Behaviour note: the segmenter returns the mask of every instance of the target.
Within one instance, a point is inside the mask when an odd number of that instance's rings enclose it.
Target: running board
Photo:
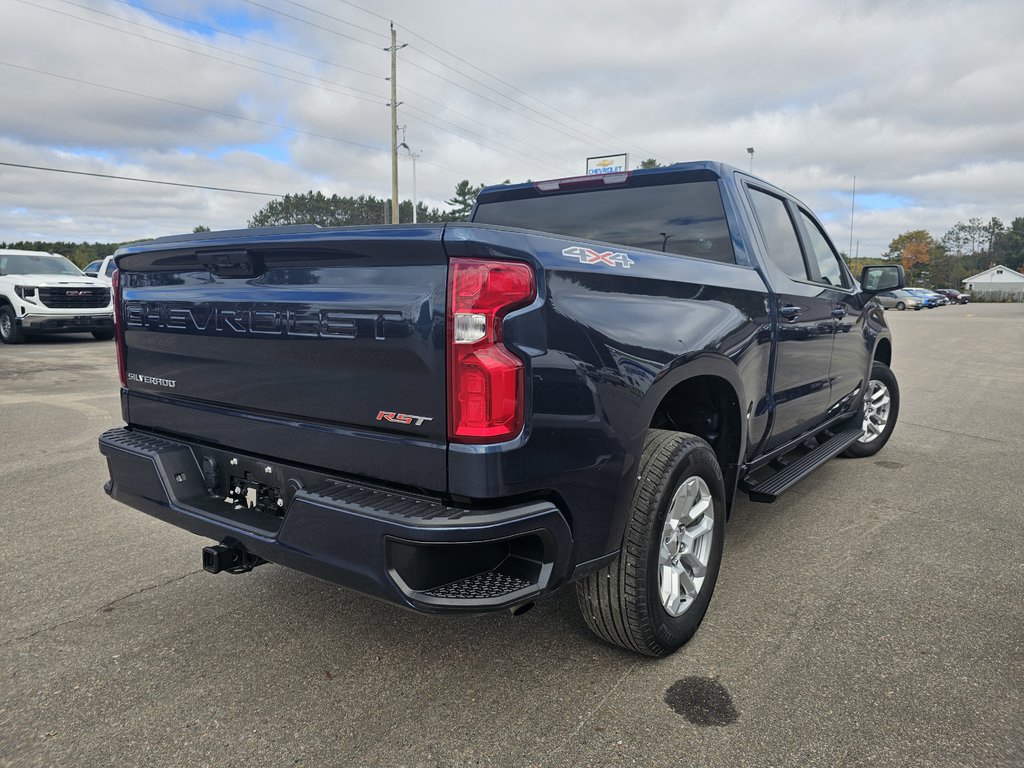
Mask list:
[[[800,458],[790,463],[773,475],[759,482],[754,483],[748,480],[741,481],[740,488],[747,493],[752,501],[768,503],[774,502],[782,493],[795,485],[820,466],[845,450],[862,435],[862,427],[858,427],[836,434]]]

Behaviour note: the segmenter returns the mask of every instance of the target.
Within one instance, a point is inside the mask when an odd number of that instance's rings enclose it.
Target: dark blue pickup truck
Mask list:
[[[889,330],[873,294],[903,286],[900,267],[870,267],[855,281],[814,215],[798,200],[758,178],[721,164],[698,161],[654,170],[486,188],[468,223],[417,226],[257,229],[166,238],[120,249],[114,287],[123,426],[101,435],[112,498],[217,542],[202,551],[207,571],[241,573],[271,561],[422,612],[477,613],[506,608],[520,613],[544,595],[575,581],[584,620],[600,637],[642,654],[666,655],[688,641],[704,617],[718,575],[727,516],[739,492],[767,503],[837,454],[868,457],[884,446],[896,422],[899,400]]]

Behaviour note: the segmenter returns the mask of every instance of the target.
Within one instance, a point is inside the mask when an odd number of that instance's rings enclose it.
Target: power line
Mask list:
[[[374,17],[386,21],[390,21],[387,17],[362,7],[348,0],[338,0],[338,1]],[[295,4],[294,0],[285,0],[285,2],[289,2]]]
[[[193,24],[198,27],[227,34],[247,42],[264,45],[267,45],[260,42],[239,34],[225,31],[206,25],[199,24],[186,19],[168,14],[158,11],[153,11],[156,13],[183,23]],[[144,25],[136,21],[100,11],[92,11],[142,28],[189,42],[193,42],[191,38],[175,35],[166,31]],[[505,144],[491,140],[490,141],[491,146],[489,150],[501,154],[521,162],[523,157],[513,157],[506,152],[502,152],[500,148],[523,155],[519,151]],[[293,70],[252,57],[245,56],[234,52],[224,51],[234,56],[238,56],[254,62],[279,69],[301,75],[301,76],[310,77],[304,73]],[[488,141],[485,137],[477,133],[471,131],[446,120],[438,115],[434,115],[423,109],[419,110],[436,119],[454,126],[463,132],[463,134],[468,134],[474,136],[483,141]],[[340,66],[336,65],[331,62],[321,59],[317,59],[291,50],[280,46],[269,46],[275,49],[283,51],[290,54],[305,58],[332,66]],[[351,23],[346,21],[298,3],[291,0],[286,0],[296,6],[324,16],[335,21],[342,23]],[[492,129],[490,130],[499,135],[503,135],[513,140],[518,141],[543,154],[548,154],[541,148],[523,141],[506,133]],[[356,91],[358,93],[370,94],[369,92],[351,88],[347,86],[318,78],[311,78],[319,82],[337,86]],[[116,0],[119,2],[132,8],[137,8],[148,11],[152,10],[139,5],[135,5],[127,0]],[[415,94],[426,101],[430,101],[440,106],[450,109],[450,108],[428,97],[417,94]],[[447,133],[453,133],[423,118],[419,118],[426,123]],[[273,12],[278,13],[275,10],[261,4],[253,2],[250,0],[244,0],[257,7],[264,8]],[[198,43],[206,47],[214,50],[225,51],[221,47],[205,43]],[[99,26],[112,29],[116,31],[134,35],[135,33],[125,30],[109,27],[100,23]],[[61,2],[81,8],[86,8],[69,0],[58,0]],[[222,61],[233,64],[237,66],[244,66],[237,63],[215,57],[210,57],[215,60]],[[343,69],[349,69],[358,73],[370,76],[375,76],[361,71],[346,67],[340,67]],[[456,111],[452,110],[463,117],[479,124],[483,125],[480,121],[476,121],[471,118]],[[184,48],[185,51],[199,55],[208,56],[206,55],[188,48]],[[336,31],[317,25],[313,25],[320,29],[333,33]],[[300,82],[311,87],[321,88],[323,86],[319,86],[301,81],[294,82]],[[352,25],[359,29],[367,31],[372,33],[373,31],[357,25]],[[160,43],[176,48],[181,48],[162,41],[153,41]],[[498,107],[504,109],[508,109],[508,107],[492,101]],[[374,99],[360,99],[374,103],[379,103]],[[528,156],[527,161],[535,162],[536,158]],[[28,0],[18,0],[20,2],[35,5]],[[447,80],[457,87],[463,87],[453,81]],[[288,18],[298,18],[287,14],[281,14]],[[283,77],[267,71],[267,74],[278,77]],[[411,65],[417,68],[423,68],[413,62]],[[142,39],[152,40],[153,39],[141,35]],[[488,148],[486,144],[481,143],[480,147]],[[431,165],[430,161],[422,161],[427,165]],[[545,163],[548,167],[555,168],[549,163]],[[304,23],[311,23],[304,20],[298,19]],[[338,93],[329,89],[323,89],[332,92]],[[424,70],[431,74],[438,75],[432,73],[428,70]],[[353,98],[359,98],[361,97],[353,95]],[[342,95],[351,95],[344,92]],[[90,21],[87,19],[80,19],[84,21]],[[81,17],[71,16],[73,18],[79,18]],[[291,78],[283,78],[287,80],[291,80]],[[43,6],[34,6],[38,8]],[[348,37],[343,34],[342,37]],[[548,157],[554,157],[552,154]]]
[[[336,22],[342,23],[368,33],[381,37],[388,37],[374,30],[360,26],[352,22],[331,15],[318,9],[307,6],[294,0],[283,0],[291,5],[302,9],[306,11],[332,20]],[[243,0],[243,2],[263,8],[267,10],[274,10],[249,0]],[[389,21],[389,19],[379,14],[371,14],[384,21]],[[352,6],[358,8],[359,6]]]
[[[376,104],[382,103],[376,98],[367,98],[354,94],[336,90],[316,83],[324,83],[375,96],[366,91],[359,91],[344,85],[317,78],[258,59],[227,51],[227,53],[288,72],[294,72],[314,80],[316,82],[301,80],[208,54],[136,33],[129,30],[117,28],[103,23],[64,12],[56,9],[38,5],[30,0],[17,0],[18,2],[117,32],[135,37],[199,56],[253,71],[290,82]],[[318,138],[323,138],[377,151],[386,151],[385,149],[326,135],[221,111],[198,106],[93,82],[0,61],[0,63],[40,74],[63,79],[113,91],[219,115]],[[191,38],[173,34],[157,28],[149,27],[133,20],[99,11],[93,11],[132,25],[189,42],[194,42]],[[422,164],[465,176],[465,172],[455,170],[428,160],[420,160]],[[515,157],[491,146],[489,150],[521,162],[522,157]],[[204,47],[220,51],[226,49],[205,43],[197,43]],[[92,10],[68,0],[58,0],[69,5]],[[491,143],[515,153],[514,148],[495,142]],[[444,128],[431,124],[444,132]],[[186,21],[176,17],[180,21]]]
[[[24,4],[70,18],[185,52],[309,87],[354,98],[372,103],[379,103],[374,94],[312,76],[252,57],[229,51],[223,48],[142,24],[135,20],[89,8],[68,0],[57,1],[114,19],[120,22],[210,49],[224,52],[262,65],[308,77],[315,82],[308,82],[198,51],[190,47],[185,47],[100,22],[34,3],[29,0],[17,0]],[[61,79],[132,96],[160,102],[300,134],[345,143],[350,145],[382,152],[387,151],[382,148],[310,131],[208,108],[46,71],[0,61],[4,65],[47,76]],[[528,156],[506,144],[492,141],[481,135],[418,107],[414,107],[420,114],[416,119],[441,131],[465,138],[472,136],[478,140],[469,139],[481,147],[519,162],[539,162],[552,168],[557,167],[534,156]],[[542,154],[547,154],[557,162],[557,158],[538,147],[511,135],[491,128],[492,132],[520,142]],[[339,66],[322,59],[316,59],[279,46],[269,46],[278,50],[333,66]],[[423,158],[422,164],[464,176],[465,172],[452,169]],[[317,83],[332,85],[370,95],[370,99],[352,93],[341,92]],[[429,116],[455,127],[455,132],[430,121]],[[244,36],[229,32],[224,33],[252,43],[261,44]],[[189,20],[167,14],[162,14],[183,23],[195,23]],[[423,95],[422,98],[447,109],[451,108]],[[128,7],[149,10],[122,0],[117,0]],[[467,115],[451,110],[465,119],[484,125]],[[195,24],[206,29],[223,32],[207,25]],[[370,75],[358,70],[351,70],[361,74]],[[496,103],[500,108],[507,108]]]
[[[544,107],[564,117],[574,120],[578,117],[547,103],[526,91],[490,73],[469,61],[449,51],[410,29],[403,27],[405,32],[450,56],[459,62],[468,66],[512,90],[535,101]],[[496,89],[466,75],[456,68],[415,46],[409,47],[427,58],[448,68],[506,98],[511,98]],[[635,148],[640,149],[645,153],[652,154],[649,150],[626,141],[595,126],[588,126],[598,133],[619,143],[631,145]],[[526,104],[520,104],[525,108],[550,120],[550,118]]]
[[[476,137],[476,142],[481,148],[488,149],[487,139],[482,135],[451,123],[457,130],[453,131],[435,123],[426,117],[414,113],[424,111],[413,105],[406,103],[403,106],[403,111],[412,118],[443,132],[462,138]],[[505,145],[501,145],[513,152],[517,153],[520,157],[513,157],[504,152],[497,152],[518,161],[536,162],[556,170],[560,167],[518,151]],[[432,116],[429,112],[425,114]]]
[[[220,187],[150,179],[98,173],[14,163],[0,161],[0,166],[83,176],[129,181],[143,183],[223,192],[280,198],[285,196],[284,194],[263,192]]]
[[[328,32],[363,45],[376,49],[380,46],[376,44],[367,42],[358,38],[328,28],[268,6],[251,0],[242,0],[243,2],[270,12]],[[370,30],[363,30],[382,37],[387,37],[379,33],[373,32]],[[358,27],[360,30],[365,28]]]
[[[0,60],[0,65],[89,86],[114,92],[208,113],[290,132],[333,141],[376,151],[387,151],[382,148],[327,135],[295,128],[250,117],[199,106],[107,85],[69,76],[37,69]]]
[[[510,139],[551,159],[558,163],[563,163],[564,159],[547,151],[539,146],[523,140],[512,134],[496,129],[492,126],[452,108],[448,105],[418,93],[417,97],[440,107],[469,122],[486,128],[495,134]],[[406,108],[412,107],[454,127],[473,135],[480,135],[469,131],[452,120],[448,120],[438,115],[428,112],[417,106],[413,102],[405,101]],[[501,145],[511,149],[507,145]]]
[[[141,10],[149,14],[163,17],[222,35],[233,37],[244,42],[257,45],[339,69],[352,72],[378,80],[381,78],[379,74],[365,71],[306,54],[281,46],[249,37],[232,31],[204,24],[182,17],[177,16],[149,7],[134,3],[129,0],[115,0],[128,7]],[[138,23],[128,19],[123,20],[133,23]],[[222,50],[217,46],[209,46]],[[103,12],[93,11],[99,13]]]
[[[123,34],[132,36],[191,54],[299,84],[322,89],[371,103],[378,103],[381,97],[374,93],[353,88],[343,84],[325,80],[263,60],[226,50],[218,46],[196,41],[190,38],[145,25],[130,19],[89,8],[67,0],[58,1],[121,21],[134,26],[225,53],[233,56],[331,85],[351,92],[337,91],[263,69],[198,51],[190,47],[185,47],[99,22],[35,3],[30,0],[16,0],[17,2]]]
[[[413,67],[469,93],[474,96],[501,109],[516,113],[510,107],[486,96],[478,93],[440,74],[426,68],[413,61],[405,59],[406,65]],[[558,127],[554,127],[540,122],[536,119],[521,113],[516,114],[548,130],[552,130],[568,138],[578,141],[582,139],[589,141],[586,137],[581,134],[574,135]]]
[[[590,142],[594,141],[593,137],[578,129],[570,127],[568,131],[564,129],[559,121],[528,105],[518,102],[483,82],[443,62],[414,46],[410,46],[411,50],[415,51],[426,58],[454,71],[467,80],[486,89],[537,116],[536,118],[502,104],[423,66],[407,60],[408,64],[443,80],[455,86],[504,109],[514,112],[548,129],[553,130],[569,138]],[[539,122],[538,117],[554,125],[549,125]]]
[[[529,110],[553,125],[548,125],[531,116],[479,93],[461,84],[412,61],[406,60],[405,63],[502,109],[518,115],[548,130],[552,130],[568,138],[578,141],[593,142],[593,137],[577,129],[565,130],[558,121],[527,105],[523,105],[490,86],[463,73],[459,74],[482,87],[495,93],[520,108]],[[249,4],[346,39],[353,39],[366,45],[370,44],[330,28],[251,0],[242,0]],[[284,0],[295,6],[342,24],[350,25],[362,30],[371,31],[353,23],[291,0]],[[458,70],[420,50],[421,54],[447,68],[458,72]],[[360,10],[364,10],[353,4],[347,3]]]
[[[138,9],[197,27],[233,37],[248,43],[264,46],[315,62],[342,69],[378,79],[380,76],[371,73],[337,64],[327,60],[303,54],[288,48],[267,43],[236,33],[196,22],[189,19],[173,15],[134,3],[129,0],[118,0],[116,1],[131,8]],[[449,120],[418,107],[420,112],[452,126],[464,134],[459,134],[430,122],[422,118],[423,122],[444,132],[465,137],[464,133],[476,137],[483,142],[489,142],[493,146],[489,147],[481,142],[480,146],[511,158],[507,153],[493,147],[497,147],[521,154],[519,151],[508,145],[493,141],[482,135],[468,130]],[[494,133],[520,143],[541,154],[545,154],[550,158],[554,159],[556,163],[562,162],[560,158],[547,152],[541,147],[529,143],[510,134],[486,125],[482,122],[451,108],[451,107],[421,94],[416,94],[422,99],[448,110],[469,121],[488,128]],[[291,0],[284,0],[296,6],[344,23],[350,23],[298,3]],[[147,29],[165,34],[171,34],[138,23],[133,20],[105,13],[103,14]],[[249,57],[245,58],[274,67],[280,67],[274,64]],[[226,50],[218,46],[202,43],[206,47],[218,50]],[[72,5],[79,5],[69,0],[59,0]],[[325,82],[332,85],[342,85],[326,81],[316,78],[320,82]],[[177,38],[190,41],[191,39],[173,35]],[[437,165],[426,161],[422,161],[428,165]],[[356,25],[358,29],[372,32]],[[555,168],[556,166],[547,163],[548,167]],[[535,161],[534,157],[527,157],[531,161]],[[240,55],[233,52],[225,51],[234,55]],[[359,93],[368,93],[363,90]],[[304,73],[295,72],[299,75]],[[293,72],[295,70],[284,70]],[[310,87],[321,87],[312,85]]]
[[[493,74],[437,44],[407,27],[399,25],[405,33],[420,40],[465,65],[475,70],[510,89],[567,118],[576,119],[574,116]],[[595,131],[621,144],[630,145],[652,156],[656,153],[627,141],[594,126],[589,126]],[[382,15],[360,6],[350,0],[337,0],[342,3],[379,19],[387,21],[388,19]],[[414,46],[409,46],[426,57],[454,71],[464,75],[460,70]],[[478,81],[468,78],[505,98],[510,98],[492,87]],[[290,4],[305,7],[293,0],[284,0]],[[351,23],[338,19],[334,19],[343,23]],[[522,104],[524,108],[531,109],[528,105]]]

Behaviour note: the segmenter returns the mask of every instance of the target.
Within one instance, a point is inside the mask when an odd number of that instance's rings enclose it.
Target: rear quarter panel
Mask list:
[[[572,518],[577,563],[596,558],[618,547],[645,433],[662,398],[678,383],[694,375],[716,375],[731,382],[745,415],[764,394],[771,344],[766,287],[755,269],[654,252],[575,241],[549,235],[495,227],[467,225],[447,228],[444,242],[449,255],[518,259],[532,263],[538,274],[538,296],[534,304],[509,315],[505,322],[505,343],[527,361],[527,427],[517,440],[496,446],[449,446],[449,488],[453,494],[477,499],[553,492]],[[579,247],[627,254],[629,262],[585,264],[570,251]]]

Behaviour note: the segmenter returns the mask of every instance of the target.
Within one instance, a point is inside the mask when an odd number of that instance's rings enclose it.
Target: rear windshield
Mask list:
[[[70,275],[79,276],[83,274],[75,265],[62,256],[47,254],[0,254],[0,275],[30,275],[34,274],[51,275]]]
[[[648,186],[607,188],[573,193],[552,194],[515,200],[499,200],[478,205],[473,222],[538,230],[572,238],[607,242],[627,247],[640,248],[731,263],[735,263],[735,256],[717,181],[694,181]]]

